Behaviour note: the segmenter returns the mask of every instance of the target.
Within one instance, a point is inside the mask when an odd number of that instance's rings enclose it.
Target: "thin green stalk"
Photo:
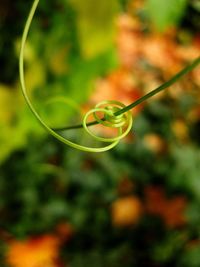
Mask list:
[[[116,116],[120,115],[132,109],[143,102],[148,99],[167,88],[172,85],[176,82],[182,77],[186,74],[193,70],[200,62],[200,57],[198,57],[189,65],[187,66],[179,72],[169,80],[163,84],[158,87],[147,94],[143,96],[134,102],[127,106],[114,113]],[[83,128],[83,125],[82,124],[78,124],[76,125],[68,126],[61,128],[59,128],[53,129],[57,131],[61,131],[73,129],[78,129]],[[87,126],[92,126],[98,124],[98,122],[96,121],[91,121],[93,122],[87,123]]]
[[[31,24],[34,15],[37,7],[39,3],[39,0],[34,0],[26,22],[22,37],[21,44],[20,54],[19,59],[19,70],[21,86],[22,92],[27,103],[29,107],[33,114],[46,131],[60,141],[69,146],[73,148],[81,150],[87,152],[103,152],[108,150],[116,146],[123,137],[128,134],[132,126],[132,116],[130,110],[139,104],[156,94],[168,87],[174,83],[184,75],[196,67],[200,62],[200,57],[193,61],[191,65],[188,66],[182,70],[167,82],[157,88],[133,103],[127,106],[117,101],[113,100],[106,100],[99,103],[91,110],[86,113],[83,119],[83,123],[78,125],[68,126],[69,127],[59,128],[53,129],[47,125],[45,121],[41,118],[28,96],[27,91],[25,80],[24,67],[24,54],[25,46]],[[102,147],[90,147],[78,144],[71,141],[62,136],[58,131],[73,129],[77,129],[80,128],[84,128],[87,133],[93,138],[98,141],[106,143],[108,142],[110,144],[106,144]],[[109,127],[114,128],[118,130],[117,136],[111,138],[107,138],[101,137],[96,135],[87,128],[93,125],[100,123]],[[94,121],[87,123],[87,118],[92,114],[97,121]],[[97,116],[99,111],[105,114],[102,119]],[[126,113],[123,116],[119,116],[124,113]]]

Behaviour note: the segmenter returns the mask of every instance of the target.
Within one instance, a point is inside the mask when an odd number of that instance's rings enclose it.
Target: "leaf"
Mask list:
[[[80,43],[83,54],[87,57],[92,57],[98,54],[103,52],[111,47],[113,41],[114,20],[116,15],[119,8],[118,1],[113,0],[107,1],[108,0],[103,0],[96,2],[92,0],[86,0],[83,5],[82,0],[70,0],[73,6],[77,13],[77,22],[80,40]]]
[[[200,246],[198,245],[196,246],[195,246],[191,248],[187,249],[183,255],[180,260],[180,265],[178,266],[185,267],[198,267],[200,264],[200,256],[199,252],[200,250]]]
[[[169,27],[172,26],[177,25],[180,21],[181,19],[184,14],[187,4],[187,0],[175,0],[177,1],[171,0],[166,1],[156,0],[147,0],[147,6],[146,6],[148,14],[153,23],[156,27],[158,31],[163,31]]]

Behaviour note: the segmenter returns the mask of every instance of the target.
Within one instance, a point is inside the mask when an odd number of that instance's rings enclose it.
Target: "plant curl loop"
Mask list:
[[[119,131],[117,137],[111,139],[101,138],[96,136],[89,131],[87,126],[86,121],[90,113],[97,112],[100,108],[96,107],[91,111],[86,114],[83,120],[83,126],[86,131],[97,140],[105,142],[110,142],[110,144],[103,147],[96,148],[94,147],[89,147],[78,144],[71,141],[58,134],[55,130],[48,126],[35,109],[30,100],[28,96],[25,82],[24,71],[24,54],[25,46],[32,20],[39,2],[39,0],[34,0],[29,14],[26,22],[22,37],[20,53],[19,60],[19,69],[21,86],[24,97],[29,107],[33,114],[44,128],[53,136],[57,139],[65,144],[77,149],[88,152],[103,152],[108,150],[112,148],[117,145],[120,139],[125,136],[131,128],[132,124],[132,118],[130,114],[121,116],[115,116],[113,112],[113,107],[109,106],[101,109],[106,115],[103,122],[99,117],[99,122],[107,123],[104,120],[109,119],[108,124],[109,122],[110,127],[116,127],[117,125],[116,123],[118,119],[123,120],[125,125],[125,119],[127,118],[129,122],[129,125],[123,134],[122,131],[123,125],[120,125]],[[122,104],[118,102],[118,108],[115,107],[114,110],[119,110],[119,107],[126,107]],[[108,101],[105,103],[109,104],[112,102]],[[94,116],[97,117],[97,115]]]
[[[118,101],[110,100],[107,101],[103,101],[97,104],[94,109],[91,110],[86,113],[83,119],[83,126],[86,131],[93,137],[97,140],[99,141],[106,142],[113,142],[118,141],[124,137],[128,134],[132,127],[132,115],[130,111],[127,112],[120,115],[115,115],[115,112],[119,111],[120,109],[125,107],[125,105]],[[93,116],[99,124],[104,125],[102,126],[118,129],[118,134],[116,137],[110,138],[106,138],[100,137],[95,134],[88,128],[87,123],[87,119],[91,113]],[[100,112],[104,114],[104,116],[100,118],[96,112]]]
[[[117,101],[104,101],[96,105],[95,108],[87,112],[84,117],[82,124],[75,125],[59,128],[53,128],[49,127],[36,111],[29,98],[27,92],[24,75],[24,54],[25,46],[32,20],[39,2],[39,0],[34,0],[26,22],[22,37],[20,53],[19,60],[19,69],[22,92],[24,96],[25,100],[33,114],[44,128],[53,136],[65,144],[77,149],[88,152],[101,152],[106,151],[112,148],[117,145],[120,140],[131,130],[132,124],[132,117],[130,111],[132,109],[146,100],[170,86],[172,85],[183,76],[194,69],[198,65],[200,64],[200,57],[195,58],[192,63],[180,71],[169,80],[159,86],[147,94],[138,99],[134,102],[126,106],[121,103]],[[106,146],[98,148],[88,147],[77,144],[61,136],[58,132],[73,129],[78,129],[83,127],[89,135],[99,141],[106,142],[110,142],[110,144]],[[96,124],[100,124],[106,127],[118,128],[118,133],[116,137],[110,138],[106,138],[100,137],[93,133],[88,127]],[[96,120],[87,123],[87,118],[92,114]],[[102,118],[98,116],[98,112],[105,114]]]

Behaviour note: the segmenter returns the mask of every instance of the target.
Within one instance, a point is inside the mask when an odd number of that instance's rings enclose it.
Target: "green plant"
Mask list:
[[[54,129],[50,128],[40,116],[35,109],[32,104],[27,94],[24,76],[24,50],[26,41],[32,20],[40,0],[34,0],[33,4],[28,17],[23,34],[22,39],[20,55],[19,64],[20,78],[22,90],[23,94],[28,105],[34,115],[41,124],[49,133],[62,142],[74,148],[82,150],[88,152],[101,152],[106,151],[112,148],[117,145],[120,139],[127,135],[130,130],[132,126],[132,120],[130,110],[144,101],[156,94],[165,89],[174,83],[184,75],[196,67],[200,62],[200,56],[192,62],[192,64],[183,69],[168,81],[152,91],[131,104],[126,106],[119,102],[115,101],[111,101],[107,100],[96,105],[93,109],[86,113],[83,119],[83,123],[80,125],[71,126],[60,129]],[[94,138],[99,141],[112,143],[102,148],[95,148],[77,144],[67,139],[57,132],[61,130],[77,129],[78,128],[84,128],[88,134]],[[96,124],[100,124],[109,127],[113,128],[118,129],[118,133],[116,137],[112,138],[105,138],[99,137],[93,134],[88,128],[88,127]],[[87,124],[87,119],[91,113],[96,120]],[[97,111],[103,113],[102,119],[97,115]]]
[[[168,27],[176,25],[179,23],[185,12],[185,10],[187,6],[187,0],[179,0],[175,1],[171,0],[166,1],[154,0],[147,0],[147,6],[148,14],[151,20],[156,27],[159,31],[163,31],[167,29]],[[158,12],[158,10],[162,10],[162,12]]]

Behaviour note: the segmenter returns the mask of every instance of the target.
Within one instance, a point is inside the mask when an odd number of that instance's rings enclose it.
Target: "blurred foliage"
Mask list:
[[[188,0],[179,0],[175,1],[171,0],[167,1],[151,0],[147,0],[147,7],[148,11],[147,11],[151,18],[151,19],[158,29],[158,30],[162,31],[166,29],[167,27],[176,25],[180,21],[183,16],[184,15]]]
[[[188,3],[187,8],[187,12],[185,12],[183,21],[182,22],[183,26],[190,29],[192,31],[194,31],[198,33],[200,28],[200,2],[197,0],[190,0]]]
[[[68,1],[57,0],[57,1],[41,2],[31,29],[29,40],[26,51],[25,59],[27,67],[26,74],[26,82],[34,103],[45,117],[50,116],[45,114],[51,112],[52,118],[50,122],[55,121],[54,118],[59,118],[57,124],[66,122],[72,111],[62,107],[56,111],[56,116],[54,105],[48,106],[44,104],[55,96],[64,96],[78,103],[84,102],[92,90],[94,81],[97,75],[105,75],[106,72],[116,66],[117,62],[114,50],[112,46],[111,40],[113,24],[110,20],[110,12],[104,15],[105,21],[104,32],[108,38],[106,42],[100,42],[96,40],[95,31],[96,27],[100,29],[100,21],[93,22],[86,12],[90,12],[90,9],[94,9],[93,3],[88,4],[88,8],[83,15],[76,10],[78,5],[77,3],[73,5]],[[28,113],[21,96],[19,89],[19,83],[14,80],[18,77],[17,63],[20,37],[31,2],[29,0],[29,6],[18,1],[15,8],[19,9],[20,19],[15,25],[17,29],[14,35],[7,30],[8,25],[7,18],[12,25],[13,16],[12,9],[9,14],[9,6],[4,7],[3,3],[1,9],[6,9],[10,16],[1,17],[2,25],[4,31],[1,36],[2,40],[8,40],[9,46],[3,45],[0,54],[1,65],[4,66],[1,76],[1,82],[7,82],[7,77],[9,77],[9,83],[15,81],[14,86],[7,87],[8,90],[4,90],[5,85],[0,86],[0,93],[4,108],[1,111],[3,120],[0,123],[1,130],[0,139],[2,145],[0,159],[3,160],[13,150],[25,144],[28,132],[33,131],[37,135],[41,132],[33,117]],[[84,36],[84,32],[87,31],[91,37],[89,42],[85,40],[78,42],[78,36]],[[108,7],[102,4],[102,10],[99,16],[104,13],[104,9]],[[97,43],[102,44],[98,46],[96,51],[93,50]],[[85,23],[85,28],[77,27]],[[14,62],[4,61],[4,57],[9,60]],[[15,99],[15,107],[11,102]],[[12,46],[13,56],[11,53],[10,46]],[[33,123],[36,128],[34,131]],[[9,55],[5,55],[8,51]],[[16,110],[12,112],[12,108]]]
[[[200,217],[199,213],[200,197],[200,152],[199,67],[165,92],[133,110],[134,122],[133,130],[128,138],[114,149],[106,153],[96,154],[83,153],[64,146],[46,134],[25,105],[20,89],[17,70],[17,61],[21,32],[32,1],[0,1],[0,61],[1,67],[0,86],[0,266],[27,267],[25,260],[29,260],[29,267],[35,267],[39,265],[57,267],[67,266],[72,267],[87,266],[116,267],[120,266],[163,267],[167,266],[188,267],[200,266],[199,242],[200,238]],[[51,0],[47,2],[41,1],[32,26],[27,45],[25,57],[26,69],[26,80],[31,98],[42,116],[53,126],[62,126],[66,124],[79,122],[80,113],[98,101],[105,99],[117,99],[127,104],[161,84],[198,55],[200,50],[199,32],[199,8],[198,1],[155,1],[129,0],[109,1],[105,0],[95,3],[91,0],[83,2],[79,0]],[[82,130],[69,132],[70,138],[78,142],[83,139]],[[66,109],[66,104],[59,100],[64,98],[69,105]]]

